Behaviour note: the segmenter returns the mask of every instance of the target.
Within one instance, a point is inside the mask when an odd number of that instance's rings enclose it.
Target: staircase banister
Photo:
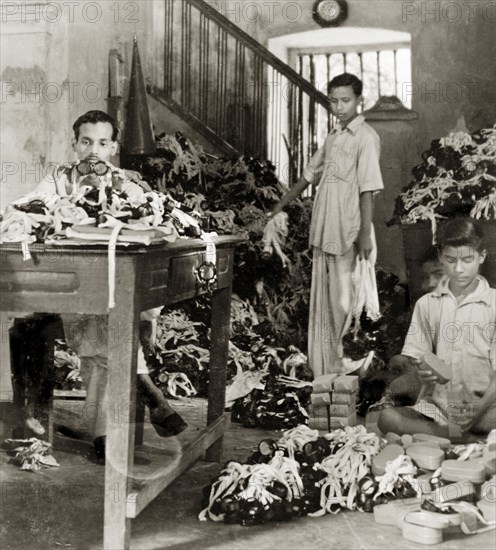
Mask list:
[[[182,0],[195,7],[209,19],[215,22],[243,44],[258,55],[267,63],[276,69],[282,75],[326,109],[329,110],[329,101],[326,95],[319,91],[314,86],[248,34],[203,0]]]

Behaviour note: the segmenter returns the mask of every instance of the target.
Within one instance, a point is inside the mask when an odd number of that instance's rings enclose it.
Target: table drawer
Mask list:
[[[199,252],[171,258],[170,266],[170,279],[169,294],[176,295],[180,295],[187,294],[198,289],[197,279],[195,273],[196,269],[204,262],[204,254]]]
[[[169,295],[178,296],[189,296],[203,292],[205,289],[197,282],[196,271],[205,261],[205,252],[196,252],[172,258],[170,264]],[[217,250],[217,259],[216,263],[218,287],[223,288],[230,284],[232,276],[232,272],[233,256],[231,250]]]

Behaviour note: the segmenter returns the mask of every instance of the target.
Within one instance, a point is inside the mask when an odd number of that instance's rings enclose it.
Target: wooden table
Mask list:
[[[185,469],[206,452],[206,460],[216,461],[220,459],[223,435],[229,424],[229,416],[225,412],[225,391],[230,319],[230,308],[234,247],[244,240],[237,237],[218,237],[214,240],[217,250],[216,262],[218,285],[211,295],[212,318],[211,327],[209,390],[207,426],[196,439],[183,447],[181,459],[173,469],[164,467],[147,479],[136,484],[132,480],[135,438],[136,380],[139,316],[141,311],[191,298],[206,292],[199,285],[195,272],[205,259],[206,245],[203,240],[191,239],[145,247],[141,245],[118,247],[116,257],[115,309],[108,310],[108,262],[106,245],[77,247],[30,245],[31,259],[24,262],[19,245],[0,245],[0,311],[5,312],[32,312],[95,314],[108,315],[109,331],[108,356],[108,381],[107,442],[105,474],[104,519],[104,549],[129,549],[131,520]]]

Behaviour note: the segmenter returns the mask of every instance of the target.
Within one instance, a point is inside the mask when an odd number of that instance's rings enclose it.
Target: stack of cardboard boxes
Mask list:
[[[329,431],[347,426],[353,426],[357,425],[356,405],[359,387],[358,376],[330,374],[318,377],[313,382],[312,402],[309,413],[310,419],[309,424],[309,428]]]

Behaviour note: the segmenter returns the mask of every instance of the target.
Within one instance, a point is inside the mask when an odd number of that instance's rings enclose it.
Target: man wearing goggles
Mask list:
[[[103,183],[107,186],[115,185],[117,181],[119,186],[130,198],[142,196],[149,187],[140,180],[139,174],[129,172],[113,166],[110,162],[111,157],[116,154],[118,146],[118,129],[113,118],[101,111],[90,111],[78,118],[73,126],[74,134],[72,141],[72,147],[77,156],[78,162],[57,167],[51,176],[46,177],[37,187],[34,193],[50,193],[65,196],[78,192],[83,186],[99,187]],[[94,440],[95,454],[102,460],[105,456],[106,411],[108,406],[106,389],[107,383],[107,353],[108,331],[106,316],[97,315],[70,315],[62,315],[68,345],[78,354],[81,360],[81,373],[87,392],[85,407],[85,415],[90,433]],[[180,434],[188,425],[171,407],[160,390],[155,386],[149,375],[141,345],[138,351],[138,391],[150,409],[150,419],[158,434],[165,437]],[[161,307],[141,313],[141,319],[155,325]]]

